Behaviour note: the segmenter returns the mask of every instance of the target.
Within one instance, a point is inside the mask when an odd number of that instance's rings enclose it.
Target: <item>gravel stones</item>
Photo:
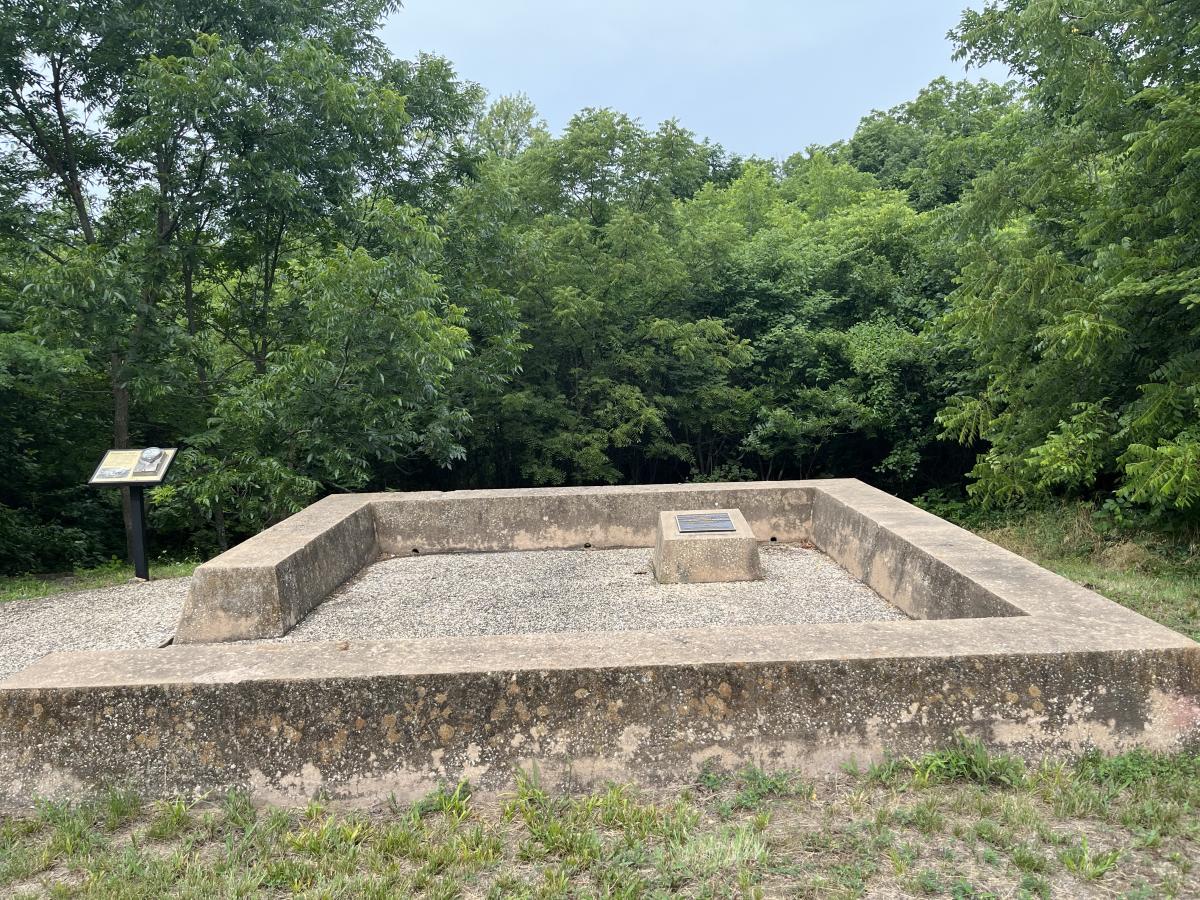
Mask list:
[[[172,636],[192,578],[183,577],[146,582],[135,582],[103,588],[0,603],[0,680],[52,652],[72,650],[102,650],[158,647]]]
[[[650,567],[651,550],[567,550],[398,557],[374,563],[332,594],[281,641],[414,638],[444,636],[678,629],[905,619],[904,615],[820,552],[794,545],[763,544],[760,551],[766,578],[762,581],[712,584],[666,585],[656,583]],[[183,577],[0,603],[0,680],[55,651],[148,648],[160,646],[172,636],[191,579]]]
[[[320,605],[281,641],[414,638],[444,636],[678,629],[906,619],[903,614],[818,551],[792,545],[763,544],[761,554],[765,577],[763,581],[713,584],[665,585],[654,582],[648,550],[575,550],[409,556],[384,560],[369,566]]]

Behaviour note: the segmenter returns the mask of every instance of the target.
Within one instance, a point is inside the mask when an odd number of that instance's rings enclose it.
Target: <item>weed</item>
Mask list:
[[[706,790],[712,793],[718,792],[727,784],[730,779],[730,775],[719,771],[709,762],[702,767],[697,777],[698,784]]]
[[[1019,758],[1004,753],[992,754],[981,742],[958,733],[949,748],[926,754],[919,758],[902,760],[890,757],[868,769],[867,776],[869,780],[891,787],[898,787],[906,783],[917,788],[954,782],[963,782],[986,786],[1019,787],[1026,783],[1025,765]]]
[[[1010,854],[1014,865],[1023,872],[1030,873],[1044,873],[1050,870],[1050,861],[1034,849],[1023,843],[1012,847]]]
[[[1089,847],[1086,835],[1080,839],[1079,843],[1060,852],[1059,858],[1066,869],[1080,877],[1090,880],[1095,880],[1102,877],[1114,868],[1122,852],[1118,849],[1096,852]]]
[[[163,841],[169,840],[178,836],[193,824],[188,804],[182,798],[169,801],[163,801],[157,804],[155,815],[147,831],[147,835],[154,840]]]
[[[469,813],[469,800],[472,792],[469,783],[461,780],[452,790],[443,785],[415,804],[411,811],[415,817],[422,818],[437,812],[443,813],[454,824],[464,821]]]
[[[913,777],[919,784],[936,784],[959,781],[982,785],[995,785],[1009,787],[1016,787],[1025,784],[1025,766],[1021,759],[1005,754],[993,754],[978,740],[958,733],[951,748],[926,755],[912,765]]]
[[[115,831],[137,817],[141,810],[141,800],[134,792],[127,790],[120,790],[111,787],[103,794],[102,803],[104,814],[104,827],[109,831]]]
[[[932,870],[926,869],[916,874],[915,878],[910,883],[911,888],[918,892],[930,895],[941,894],[944,890],[944,885],[938,873]]]
[[[227,824],[243,831],[249,831],[257,822],[257,813],[247,793],[235,790],[226,795],[221,804],[224,820]]]
[[[1012,835],[995,822],[989,819],[983,819],[976,823],[973,829],[974,835],[983,842],[999,848],[1007,848],[1011,843]]]
[[[891,849],[886,853],[892,864],[893,871],[898,876],[904,875],[909,869],[911,865],[918,857],[916,851],[909,845],[903,845]]]
[[[1051,886],[1049,881],[1040,875],[1031,873],[1027,873],[1021,877],[1018,887],[1017,897],[1023,898],[1049,898],[1051,894]]]
[[[956,900],[996,900],[996,896],[993,892],[987,891],[981,891],[965,879],[958,879],[952,885],[950,889],[950,896]]]
[[[734,801],[735,809],[753,810],[764,800],[771,798],[792,797],[808,794],[812,791],[796,773],[782,772],[771,775],[753,766],[749,766],[737,772],[736,781],[739,789]]]
[[[906,809],[898,811],[898,819],[914,827],[924,835],[930,835],[942,831],[946,824],[946,820],[940,809],[936,798],[930,797]]]

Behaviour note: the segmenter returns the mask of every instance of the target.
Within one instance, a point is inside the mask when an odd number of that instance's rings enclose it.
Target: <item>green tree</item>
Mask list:
[[[1108,487],[1163,514],[1193,509],[1200,494],[1200,319],[1200,178],[1195,149],[1200,139],[1200,89],[1196,77],[1200,13],[1194,5],[1164,0],[1113,2],[1019,0],[965,13],[956,34],[963,55],[973,61],[1002,60],[1020,77],[1032,109],[1006,132],[1005,160],[970,187],[954,223],[962,250],[960,283],[946,329],[972,361],[970,376],[940,417],[949,435],[985,445],[973,474],[975,495],[993,503],[1047,490],[1087,491]]]
[[[157,492],[159,511],[189,529],[197,518],[212,522],[218,544],[279,517],[322,490],[359,487],[383,465],[417,454],[443,464],[458,456],[468,413],[450,391],[455,365],[467,362],[474,340],[506,342],[489,328],[516,330],[510,316],[492,314],[495,297],[476,293],[457,306],[442,283],[443,245],[435,222],[477,160],[467,140],[482,95],[436,56],[397,62],[372,34],[389,2],[292,5],[49,4],[28,0],[0,11],[0,119],[6,191],[20,177],[28,187],[4,222],[12,290],[3,298],[11,326],[109,385],[111,444],[184,442],[178,489]],[[502,379],[514,362],[495,353],[474,366],[481,378]]]

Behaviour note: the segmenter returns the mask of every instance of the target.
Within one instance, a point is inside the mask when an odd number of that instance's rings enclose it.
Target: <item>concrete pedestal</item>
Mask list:
[[[757,541],[741,512],[736,509],[708,510],[666,511],[660,512],[653,561],[655,577],[659,583],[704,583],[760,580],[763,576]],[[685,532],[681,530],[678,516],[709,515],[727,513],[733,526],[733,531]]]

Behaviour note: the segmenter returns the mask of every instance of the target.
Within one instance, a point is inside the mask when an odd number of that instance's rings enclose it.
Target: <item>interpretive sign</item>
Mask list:
[[[129,487],[129,514],[131,518],[130,548],[135,575],[145,581],[149,578],[146,548],[144,488],[156,486],[162,482],[176,453],[176,448],[149,447],[144,449],[115,449],[107,451],[89,480],[89,484],[98,486]]]
[[[730,532],[737,530],[728,512],[715,512],[713,513],[695,513],[679,514],[675,516],[678,530],[681,533]]]
[[[152,447],[143,449],[117,449],[107,451],[88,482],[93,485],[116,486],[128,485],[153,486],[162,482],[176,453],[176,448],[165,448]]]

